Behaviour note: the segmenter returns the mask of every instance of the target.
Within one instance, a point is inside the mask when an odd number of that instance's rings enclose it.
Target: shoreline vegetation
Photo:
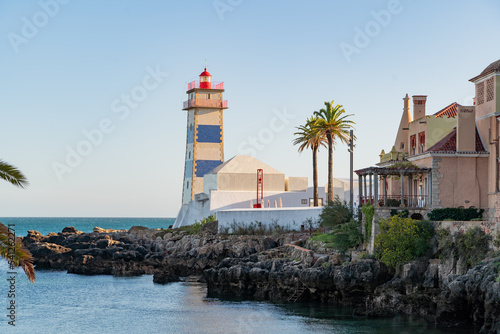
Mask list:
[[[355,309],[356,315],[370,317],[389,317],[399,314],[416,315],[424,318],[429,323],[452,327],[474,325],[481,329],[479,333],[497,333],[500,329],[500,253],[488,250],[489,237],[474,229],[460,235],[454,235],[444,230],[434,234],[426,223],[422,223],[397,215],[381,224],[383,238],[376,238],[377,253],[371,255],[364,251],[363,237],[359,232],[359,223],[348,213],[325,209],[321,228],[302,232],[291,232],[280,229],[262,231],[257,223],[252,226],[239,226],[238,234],[218,234],[216,221],[210,219],[191,226],[174,229],[150,229],[136,225],[128,230],[107,230],[96,227],[92,233],[84,233],[68,226],[59,233],[50,233],[46,236],[31,230],[21,241],[33,255],[36,268],[51,268],[84,275],[99,275],[134,276],[153,273],[153,282],[163,284],[178,281],[183,277],[198,276],[207,284],[208,296],[279,302],[318,302]],[[336,220],[338,224],[328,224],[325,220],[331,222]]]

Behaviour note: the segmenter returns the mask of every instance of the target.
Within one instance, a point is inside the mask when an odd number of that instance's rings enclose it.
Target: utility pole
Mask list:
[[[350,152],[350,204],[351,212],[353,209],[353,162],[353,146],[354,148],[353,139],[353,131],[351,128],[350,133],[349,147],[348,151]]]

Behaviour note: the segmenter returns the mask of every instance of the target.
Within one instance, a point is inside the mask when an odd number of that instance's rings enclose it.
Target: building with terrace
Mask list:
[[[366,203],[374,204],[379,216],[386,216],[391,209],[408,209],[411,214],[425,216],[430,209],[448,207],[473,207],[485,209],[484,218],[491,220],[499,220],[500,213],[499,170],[500,166],[499,153],[500,89],[500,59],[487,67],[478,75],[469,80],[475,85],[475,98],[472,106],[463,106],[455,102],[430,115],[426,113],[427,96],[423,95],[405,96],[400,124],[396,131],[396,138],[391,150],[387,152],[382,150],[377,166],[356,170],[359,180],[360,206]],[[413,100],[413,109],[410,108],[410,100]]]

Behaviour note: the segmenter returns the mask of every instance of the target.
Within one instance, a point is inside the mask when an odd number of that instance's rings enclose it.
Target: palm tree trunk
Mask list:
[[[331,134],[327,134],[328,148],[328,203],[333,202],[333,139]]]
[[[313,189],[314,205],[315,207],[319,206],[318,199],[318,185],[317,166],[317,147],[313,147],[312,149],[313,165]]]

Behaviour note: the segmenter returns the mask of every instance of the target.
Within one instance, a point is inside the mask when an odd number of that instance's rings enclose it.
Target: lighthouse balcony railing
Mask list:
[[[227,108],[228,102],[227,104],[227,100],[221,101],[223,100],[202,99],[191,99],[183,102],[183,109],[186,109],[194,107],[199,107],[218,108]]]
[[[209,90],[210,89],[224,90],[224,82],[211,82]],[[200,85],[200,81],[193,81],[187,84],[187,89],[188,91],[196,88],[201,88]]]

